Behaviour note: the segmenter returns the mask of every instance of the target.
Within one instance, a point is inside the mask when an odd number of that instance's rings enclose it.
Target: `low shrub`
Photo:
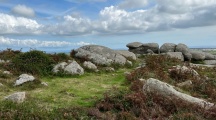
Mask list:
[[[21,53],[21,50],[13,50],[9,48],[8,49],[1,51],[0,52],[0,59],[3,60],[11,60],[12,59],[17,55]]]
[[[50,54],[50,56],[56,64],[60,62],[67,62],[67,61],[72,59],[70,56],[65,53],[57,53],[53,54]]]
[[[43,76],[48,75],[51,71],[53,67],[53,61],[49,56],[49,55],[41,51],[33,50],[28,52],[27,52],[17,55],[14,59],[13,57],[12,62],[10,66],[10,67],[14,73],[29,73],[35,75],[39,75]]]

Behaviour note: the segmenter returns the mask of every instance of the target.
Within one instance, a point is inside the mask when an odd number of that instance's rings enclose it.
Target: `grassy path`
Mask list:
[[[50,108],[63,108],[71,106],[80,106],[84,107],[93,106],[96,101],[102,98],[104,93],[110,90],[114,90],[114,88],[119,89],[127,89],[126,85],[125,84],[125,79],[124,72],[128,70],[126,69],[122,69],[120,70],[119,70],[114,73],[86,73],[86,74],[82,76],[72,77],[67,77],[63,78],[59,77],[47,78],[42,78],[41,80],[42,82],[46,82],[49,86],[44,86],[40,85],[36,88],[31,90],[24,90],[26,89],[30,89],[27,87],[32,87],[27,84],[27,85],[15,87],[9,86],[7,86],[6,90],[8,91],[0,95],[1,98],[11,93],[18,91],[26,91],[27,93],[27,97],[26,101],[37,103],[39,105],[43,107]]]

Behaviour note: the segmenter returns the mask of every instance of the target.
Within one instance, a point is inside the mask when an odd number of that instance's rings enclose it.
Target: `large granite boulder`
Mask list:
[[[209,102],[199,98],[194,97],[176,90],[176,87],[169,84],[153,78],[149,78],[151,79],[146,80],[143,87],[143,91],[146,95],[146,93],[154,95],[159,95],[170,100],[179,100],[180,102],[187,103],[198,106],[205,109],[210,109],[215,106],[214,103]]]
[[[205,54],[205,60],[215,60],[215,56],[214,55],[210,53],[204,52]]]
[[[134,60],[135,61],[137,59],[135,54],[132,52],[125,50],[117,50],[117,52],[126,58],[130,60]]]
[[[62,62],[54,66],[53,70],[52,70],[54,73],[63,72],[67,74],[76,75],[80,75],[84,74],[84,70],[75,60],[73,61],[68,61],[68,63],[66,62]]]
[[[196,51],[194,50],[189,52],[192,54],[192,59],[195,60],[201,60],[201,61],[205,59],[205,53],[201,51]]]
[[[176,46],[176,48],[175,52],[182,52],[182,53],[184,56],[185,60],[191,60],[192,57],[192,53],[191,55],[190,50],[187,45],[180,43]]]
[[[109,48],[103,46],[95,45],[85,45],[87,46],[83,46],[75,50],[76,54],[75,52],[75,57],[82,59],[84,59],[92,62],[93,63],[97,65],[101,65],[110,66],[112,64],[114,64],[125,65],[125,64],[127,60],[127,59],[117,52]]]
[[[59,71],[64,70],[64,68],[69,64],[66,62],[62,62],[54,66],[53,70],[51,70],[55,73],[58,73]]]
[[[148,50],[151,50],[155,53],[159,53],[159,47],[158,43],[146,43],[142,45],[142,46],[144,53],[148,53]]]
[[[75,61],[73,61],[67,65],[64,69],[65,72],[72,75],[80,75],[84,74],[84,69]]]
[[[128,43],[126,46],[130,49],[138,48],[142,46],[143,44],[139,42],[131,42],[133,43]]]
[[[15,93],[10,95],[6,97],[5,96],[5,100],[11,101],[16,103],[20,103],[24,102],[24,101],[26,97],[26,93],[24,92],[17,92]]]
[[[35,79],[35,77],[31,75],[25,74],[21,74],[23,75],[20,75],[18,79],[16,81],[14,85],[15,86],[21,85],[26,82],[34,81]]]
[[[184,57],[182,53],[183,52],[168,52],[166,53],[169,57],[174,58],[176,58],[182,61],[184,61]]]
[[[176,46],[178,45],[171,43],[164,43],[160,48],[160,53],[174,52],[175,52]]]
[[[204,60],[204,64],[209,65],[216,65],[216,60]]]
[[[130,43],[126,45],[129,49],[129,51],[134,53],[137,54],[148,54],[148,51],[151,50],[155,53],[159,53],[159,45],[156,43],[147,43],[143,44],[139,42],[132,42],[134,43]]]

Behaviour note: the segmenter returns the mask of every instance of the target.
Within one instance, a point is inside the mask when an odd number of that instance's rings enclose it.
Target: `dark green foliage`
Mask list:
[[[50,54],[50,56],[53,60],[55,63],[63,62],[67,62],[67,61],[72,59],[70,56],[65,53],[56,53],[54,54]]]
[[[35,75],[40,75],[44,76],[49,74],[51,71],[53,67],[53,63],[54,63],[52,59],[45,53],[41,51],[33,50],[28,52],[20,54],[14,58],[12,60],[11,68],[15,68],[13,70],[14,73],[18,72],[19,73],[29,73]]]

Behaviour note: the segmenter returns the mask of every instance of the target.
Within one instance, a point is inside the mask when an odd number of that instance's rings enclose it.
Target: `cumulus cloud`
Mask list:
[[[15,14],[26,17],[34,17],[35,15],[35,13],[33,9],[24,5],[19,5],[21,4],[17,5],[12,8],[12,12]]]
[[[148,7],[146,9],[142,9],[131,11],[125,10],[128,8],[132,8],[145,6],[151,1],[143,0],[139,0],[135,2],[132,0],[126,0],[119,3],[121,4],[114,6],[106,7],[99,12],[99,19],[95,20],[92,20],[81,17],[69,16],[64,16],[63,22],[61,22],[53,26],[48,27],[53,34],[58,35],[82,35],[95,33],[98,34],[125,34],[144,33],[154,31],[161,31],[179,28],[181,29],[186,28],[203,26],[212,25],[216,25],[216,15],[214,12],[216,9],[216,0],[184,0],[180,1],[166,0],[154,0],[154,6]]]
[[[100,11],[98,19],[93,20],[88,18],[75,15],[69,15],[63,16],[59,22],[55,24],[45,25],[41,25],[34,20],[21,17],[16,17],[9,15],[4,14],[0,14],[0,34],[39,34],[43,33],[62,36],[73,36],[77,35],[98,34],[125,34],[144,33],[154,31],[161,31],[175,29],[183,29],[193,27],[207,26],[212,25],[216,25],[216,15],[214,11],[216,11],[216,0],[152,0],[154,1],[146,0],[136,0],[136,3],[132,0],[126,0],[121,2],[115,6],[106,7]],[[81,2],[104,1],[102,0],[79,0]],[[132,10],[128,11],[127,8],[136,8],[136,10]],[[76,0],[67,0],[73,2],[79,2]],[[145,9],[141,8],[146,5]]]
[[[119,8],[123,9],[127,9],[130,8],[128,9],[139,8],[144,7],[148,4],[148,0],[125,0],[121,2],[118,6]]]
[[[4,35],[5,34],[37,34],[41,33],[40,29],[44,26],[42,25],[41,25],[34,20],[25,18],[23,17],[16,17],[6,14],[0,13],[0,34]]]
[[[0,47],[6,47],[4,46],[11,47],[21,47],[38,48],[42,47],[45,48],[54,48],[67,47],[80,46],[93,44],[94,43],[89,43],[81,41],[76,43],[73,43],[65,41],[41,41],[34,39],[27,39],[23,40],[7,38],[2,36],[0,36]]]
[[[79,35],[88,34],[92,32],[92,29],[91,24],[92,24],[90,19],[80,18],[82,17],[76,16],[77,17],[68,15],[66,16],[64,16],[63,22],[55,24],[56,25],[52,25],[46,26],[45,32],[46,31],[47,31],[52,34],[55,35],[63,35],[68,36]]]

